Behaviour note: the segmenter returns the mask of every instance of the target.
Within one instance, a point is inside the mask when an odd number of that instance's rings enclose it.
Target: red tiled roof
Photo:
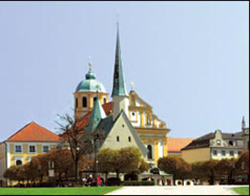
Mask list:
[[[28,124],[21,129],[13,135],[6,140],[6,142],[58,142],[60,141],[60,137],[47,129],[39,125],[32,121],[32,122]]]
[[[84,127],[88,125],[88,122],[90,118],[91,114],[92,111],[90,111],[84,115],[79,121],[77,124],[77,126],[82,127]],[[107,103],[102,105],[103,108],[107,116],[111,114],[113,109],[113,102],[109,102]],[[65,133],[63,133],[59,136],[63,138],[65,137]]]
[[[103,108],[107,116],[111,114],[113,109],[113,102],[109,102],[107,103],[102,105]],[[85,115],[83,116],[82,120],[79,121],[79,125],[84,126],[86,126],[87,125],[91,115],[91,111],[90,111]]]
[[[168,151],[171,152],[180,152],[182,148],[183,148],[192,142],[193,139],[189,138],[168,138],[168,142],[167,143],[168,147]]]

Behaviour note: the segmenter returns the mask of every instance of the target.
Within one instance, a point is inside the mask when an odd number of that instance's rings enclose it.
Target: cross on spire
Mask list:
[[[134,91],[135,87],[135,82],[131,81],[130,83],[131,89],[131,91]]]

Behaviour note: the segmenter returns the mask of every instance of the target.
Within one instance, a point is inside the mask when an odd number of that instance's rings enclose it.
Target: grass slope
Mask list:
[[[249,195],[249,187],[236,187],[238,188],[233,188],[234,191],[241,195]]]
[[[0,188],[0,195],[103,195],[107,193],[115,190],[121,187],[76,187],[74,188]]]

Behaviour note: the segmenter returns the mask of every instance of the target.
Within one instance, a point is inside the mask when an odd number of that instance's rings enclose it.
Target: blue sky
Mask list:
[[[130,81],[135,82],[135,91],[152,106],[154,111],[160,119],[165,121],[167,125],[171,130],[169,136],[195,138],[220,128],[223,132],[241,131],[241,116],[245,115],[248,126],[249,116],[249,2],[0,2],[0,106],[1,110],[0,131],[0,141],[5,140],[29,122],[34,121],[51,130],[56,131],[57,114],[72,113],[73,105],[73,92],[80,81],[84,78],[88,68],[87,64],[90,56],[93,63],[93,70],[108,92],[111,93],[115,50],[117,12],[120,16],[120,33],[123,63],[127,86],[130,91]]]

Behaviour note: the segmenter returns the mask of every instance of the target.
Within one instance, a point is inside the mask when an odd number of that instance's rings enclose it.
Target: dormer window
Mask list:
[[[217,146],[221,146],[221,140],[217,140]]]
[[[104,98],[103,101],[104,104],[106,104],[106,98]]]
[[[229,143],[230,146],[237,146],[237,141],[235,140],[230,140]]]

